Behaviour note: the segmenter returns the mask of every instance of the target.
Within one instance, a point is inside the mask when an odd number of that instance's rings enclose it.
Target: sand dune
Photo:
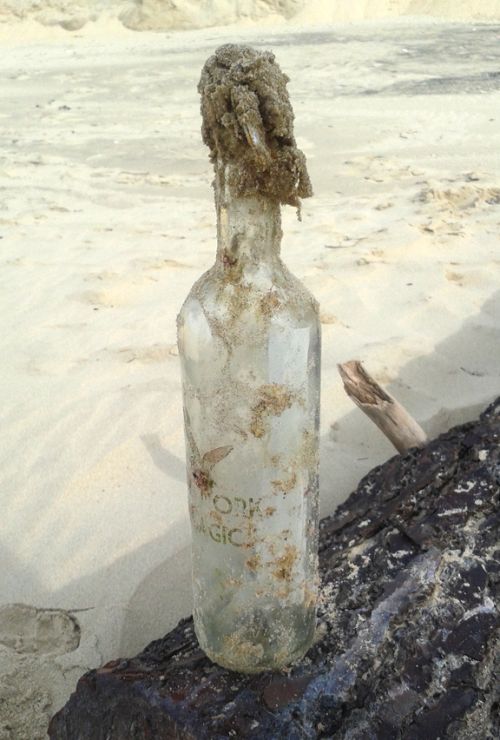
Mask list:
[[[115,18],[129,29],[163,31],[210,27],[237,23],[274,22],[289,21],[300,24],[323,23],[337,23],[405,16],[426,16],[459,20],[500,20],[500,0],[355,0],[249,0],[240,0],[236,3],[231,0],[131,0],[42,0],[0,0],[0,23],[33,20],[45,27],[59,26],[70,32],[78,31],[86,25],[105,22]]]
[[[402,16],[426,16],[459,20],[492,20],[500,18],[500,2],[496,0],[357,0],[353,2],[349,0],[306,0],[298,13],[294,15],[294,20],[306,23],[325,23],[346,22],[387,18]]]

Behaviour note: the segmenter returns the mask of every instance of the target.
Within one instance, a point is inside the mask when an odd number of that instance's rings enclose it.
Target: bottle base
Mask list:
[[[316,618],[315,609],[282,609],[278,619],[262,621],[262,614],[254,614],[233,630],[223,633],[198,627],[195,619],[195,630],[200,646],[210,660],[219,665],[230,670],[243,673],[258,673],[283,669],[303,658],[314,641]]]

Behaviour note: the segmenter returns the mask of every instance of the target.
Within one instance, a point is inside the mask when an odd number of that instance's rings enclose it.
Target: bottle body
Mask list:
[[[320,388],[320,328],[316,301],[281,262],[275,248],[282,232],[266,241],[266,228],[260,235],[258,260],[245,259],[245,246],[255,241],[255,232],[235,246],[233,229],[219,236],[219,253],[216,265],[197,281],[179,313],[178,332],[183,388],[190,513],[192,528],[194,611],[195,628],[201,647],[212,660],[233,670],[252,672],[280,668],[304,655],[314,636],[317,581],[319,398]],[[266,224],[266,203],[247,198],[243,208],[250,220],[256,217]]]

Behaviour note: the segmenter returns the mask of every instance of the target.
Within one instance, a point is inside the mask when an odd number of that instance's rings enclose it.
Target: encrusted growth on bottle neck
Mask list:
[[[233,193],[229,183],[229,172],[231,165],[218,164],[216,168],[215,191],[215,201],[217,216],[217,261],[227,272],[229,276],[235,277],[245,271],[255,269],[262,263],[271,263],[279,260],[282,234],[280,206],[279,202],[260,195],[240,196]]]
[[[311,196],[312,192],[304,154],[297,147],[293,131],[294,115],[286,87],[289,78],[281,70],[270,52],[261,52],[243,45],[227,44],[218,48],[204,66],[198,88],[201,95],[202,129],[203,139],[210,149],[212,162],[216,165],[220,162],[232,165],[231,181],[239,195],[262,195],[279,202],[300,208],[300,199]]]

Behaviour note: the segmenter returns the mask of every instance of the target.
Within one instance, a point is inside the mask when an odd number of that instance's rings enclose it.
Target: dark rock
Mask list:
[[[488,646],[490,634],[498,627],[498,616],[493,613],[495,606],[491,604],[491,611],[476,614],[458,624],[454,630],[447,636],[443,643],[443,648],[445,653],[453,653],[459,655],[464,655],[478,661],[482,659]]]
[[[451,722],[458,717],[462,716],[477,700],[477,692],[471,689],[450,689],[427,711],[421,714],[408,729],[405,736],[409,740],[431,740],[449,736],[447,729]],[[479,735],[473,736],[479,738]]]
[[[500,453],[500,398],[475,422],[457,427],[425,447],[394,458],[370,472],[336,514],[321,521],[320,558],[322,578],[318,638],[306,657],[287,672],[250,676],[230,672],[211,663],[198,648],[191,620],[183,620],[169,635],[152,643],[136,658],[110,663],[83,676],[66,706],[53,718],[48,732],[52,740],[128,740],[253,738],[261,740],[319,738],[338,740],[374,740],[491,739],[500,737],[499,622],[497,608],[500,585],[499,541]]]

